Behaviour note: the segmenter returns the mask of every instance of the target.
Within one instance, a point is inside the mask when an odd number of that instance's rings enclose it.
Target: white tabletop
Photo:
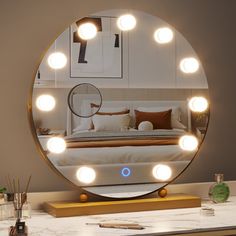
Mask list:
[[[32,218],[25,221],[29,228],[29,236],[97,236],[144,235],[148,234],[159,235],[166,235],[171,232],[178,232],[185,231],[195,232],[204,229],[213,229],[221,227],[236,227],[236,197],[231,197],[226,203],[216,204],[209,202],[204,202],[202,206],[208,206],[215,209],[215,216],[204,216],[200,215],[200,208],[177,209],[173,210],[161,210],[141,212],[124,213],[75,217],[61,218],[55,218],[43,212],[36,211],[32,213]],[[146,228],[142,230],[114,229],[100,228],[98,225],[86,225],[86,223],[101,223],[103,222],[111,222],[118,223],[122,222],[131,223],[139,223]],[[0,221],[0,236],[8,236],[8,227],[14,222],[9,220]]]

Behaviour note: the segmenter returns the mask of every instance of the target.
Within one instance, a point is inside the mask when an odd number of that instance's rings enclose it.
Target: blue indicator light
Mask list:
[[[131,175],[131,171],[130,168],[126,167],[124,167],[121,171],[121,175],[124,177],[129,177]]]

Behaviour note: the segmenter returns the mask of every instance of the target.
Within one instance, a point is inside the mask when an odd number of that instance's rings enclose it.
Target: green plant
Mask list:
[[[0,193],[2,193],[6,192],[7,189],[5,187],[1,187],[0,185]]]

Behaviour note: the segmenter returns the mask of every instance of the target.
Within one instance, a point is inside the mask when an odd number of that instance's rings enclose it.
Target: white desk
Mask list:
[[[148,234],[155,235],[173,235],[173,232],[183,233],[192,233],[208,229],[213,230],[217,228],[224,227],[234,228],[236,231],[236,197],[231,197],[227,203],[219,204],[213,204],[209,202],[204,202],[203,204],[215,208],[215,216],[200,216],[200,208],[179,209],[173,210],[151,211],[126,213],[99,215],[64,218],[55,218],[42,212],[33,212],[32,218],[27,220],[27,224],[29,228],[29,236],[103,236],[138,235],[144,235]],[[144,230],[111,229],[100,228],[96,225],[86,225],[86,223],[111,222],[121,222],[138,223],[146,227]],[[13,224],[13,221],[5,220],[7,221],[0,221],[0,236],[8,236],[8,227],[9,225]],[[206,232],[201,235],[213,235]],[[227,234],[219,234],[222,235],[229,235]]]

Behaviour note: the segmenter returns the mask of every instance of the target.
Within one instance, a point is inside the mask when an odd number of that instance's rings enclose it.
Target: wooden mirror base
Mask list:
[[[81,203],[73,202],[67,202],[69,201],[61,202],[47,202],[43,205],[46,212],[56,217],[67,217],[74,216],[91,215],[104,214],[115,213],[132,212],[145,211],[158,210],[169,209],[186,208],[201,207],[201,201],[200,197],[192,195],[180,194],[170,194],[164,198],[150,198],[144,199],[124,200],[112,201],[90,202]]]

